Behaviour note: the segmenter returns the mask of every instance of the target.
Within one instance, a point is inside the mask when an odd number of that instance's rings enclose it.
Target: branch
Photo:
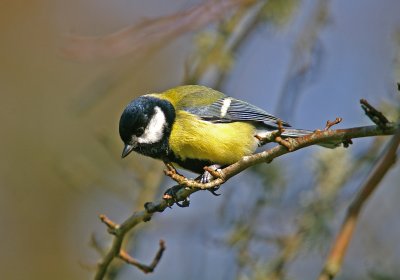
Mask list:
[[[165,242],[162,240],[160,240],[159,245],[159,249],[150,265],[145,265],[141,263],[129,255],[126,251],[122,250],[120,251],[119,258],[126,262],[127,263],[132,265],[138,268],[144,272],[144,273],[148,273],[153,272],[155,268],[158,264],[165,250]]]
[[[368,137],[382,135],[393,135],[400,129],[400,125],[388,122],[383,126],[377,125],[344,129],[331,130],[327,129],[322,131],[318,130],[311,134],[303,137],[295,138],[288,138],[286,141],[290,143],[290,149],[282,145],[278,145],[270,149],[259,153],[244,157],[239,161],[219,171],[216,179],[206,184],[202,184],[194,180],[191,180],[177,173],[173,168],[169,168],[165,173],[176,181],[179,185],[184,187],[177,188],[173,198],[170,196],[165,196],[157,202],[149,202],[144,205],[144,210],[135,212],[120,225],[115,223],[103,215],[99,217],[107,226],[110,234],[114,235],[113,243],[109,251],[103,258],[99,264],[95,277],[96,280],[103,279],[111,262],[117,257],[121,258],[121,251],[122,243],[128,231],[140,223],[149,221],[155,212],[162,212],[168,207],[181,201],[187,202],[190,195],[195,192],[206,189],[211,189],[220,186],[232,177],[252,166],[261,163],[270,163],[273,159],[288,153],[316,144],[327,142],[347,143],[356,138]],[[162,255],[161,244],[160,249],[155,259],[155,267]],[[363,200],[357,203],[351,209],[361,208]],[[392,139],[398,139],[398,134]],[[371,194],[369,192],[364,200]],[[175,186],[170,189],[178,187]]]
[[[220,171],[221,176],[207,184],[202,184],[186,178],[182,176],[173,179],[190,188],[182,188],[177,191],[175,199],[162,199],[157,202],[150,202],[146,203],[143,211],[135,212],[119,226],[112,227],[111,232],[115,237],[111,248],[99,265],[95,279],[99,280],[104,278],[108,267],[114,258],[118,257],[121,250],[121,246],[126,233],[140,223],[149,221],[155,212],[162,212],[168,207],[172,206],[175,202],[184,201],[193,193],[203,189],[212,188],[222,184],[232,177],[253,165],[265,162],[270,162],[274,159],[290,152],[286,147],[279,145],[268,150],[249,156],[245,156],[239,161],[225,168]],[[394,134],[399,125],[390,123],[383,129],[378,126],[369,126],[335,130],[317,131],[315,133],[299,138],[289,140],[294,151],[319,143],[332,141],[343,141],[355,138]],[[109,222],[107,225],[110,231]]]
[[[269,163],[275,158],[294,151],[313,145],[326,142],[338,142],[336,143],[346,142],[352,139],[357,138],[368,137],[382,135],[393,135],[399,125],[392,123],[388,123],[385,129],[378,126],[369,126],[344,129],[317,131],[307,136],[296,138],[288,138],[286,141],[290,142],[291,148],[289,149],[281,144],[268,150],[252,155],[243,157],[241,160],[221,170],[217,179],[205,184],[200,183],[194,180],[191,180],[177,173],[176,175],[166,173],[169,176],[179,184],[190,188],[209,189],[219,186],[227,181],[227,180],[253,165],[265,162]]]
[[[389,123],[389,121],[381,112],[377,110],[364,99],[361,99],[360,101],[362,109],[364,110],[366,115],[377,125],[383,128]]]
[[[365,181],[361,186],[361,190],[349,207],[344,221],[337,237],[327,258],[324,268],[319,277],[319,280],[329,280],[334,278],[339,271],[349,244],[356,226],[357,221],[362,208],[368,199],[378,186],[379,183],[395,162],[396,158],[396,151],[400,143],[400,128],[392,138],[380,159],[376,163],[372,171]]]
[[[151,215],[147,215],[143,212],[138,212],[140,213],[135,213],[121,225],[117,224],[104,215],[100,215],[100,219],[107,227],[109,233],[115,236],[112,246],[109,252],[105,255],[103,259],[98,265],[98,269],[94,279],[99,280],[103,279],[112,260],[117,257],[129,264],[133,265],[141,270],[145,273],[153,272],[155,268],[158,264],[165,250],[165,242],[162,240],[160,240],[159,245],[159,249],[150,265],[146,265],[141,263],[132,257],[125,251],[121,249],[124,238],[127,232],[141,222],[150,220]]]

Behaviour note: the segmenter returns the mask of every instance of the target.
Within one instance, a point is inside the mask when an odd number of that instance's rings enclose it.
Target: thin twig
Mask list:
[[[389,121],[381,112],[376,109],[371,105],[365,99],[361,99],[360,101],[362,109],[366,112],[365,113],[374,123],[382,128],[385,128],[386,124],[390,122]]]
[[[376,163],[366,180],[361,186],[361,190],[349,207],[344,221],[337,237],[327,258],[324,268],[319,276],[319,280],[330,280],[334,278],[339,271],[356,226],[361,210],[365,203],[377,187],[379,183],[395,162],[396,158],[396,151],[400,143],[400,128],[392,138],[380,159]]]
[[[342,120],[342,118],[338,117],[333,121],[329,121],[329,119],[326,123],[325,129],[324,129],[325,131],[330,129],[333,126],[340,123]]]
[[[115,232],[119,227],[119,225],[114,222],[108,218],[108,217],[103,214],[102,214],[100,215],[99,216],[100,220],[106,225],[110,234],[115,234]]]
[[[161,259],[162,255],[165,250],[165,242],[162,240],[160,240],[159,245],[159,249],[156,254],[151,264],[150,265],[146,265],[141,263],[137,260],[129,255],[126,251],[122,250],[120,251],[119,258],[127,263],[136,267],[141,270],[145,273],[149,273],[153,272],[156,267]]]

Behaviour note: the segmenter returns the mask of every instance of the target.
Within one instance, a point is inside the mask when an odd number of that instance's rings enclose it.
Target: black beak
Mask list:
[[[124,147],[122,154],[122,158],[124,158],[128,155],[129,155],[132,150],[133,150],[134,146],[126,144]]]

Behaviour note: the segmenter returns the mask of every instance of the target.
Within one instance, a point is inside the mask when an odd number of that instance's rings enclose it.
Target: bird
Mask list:
[[[267,143],[263,140],[282,127],[281,137],[285,138],[305,136],[313,132],[309,130],[291,128],[290,124],[281,120],[260,108],[247,102],[228,96],[223,93],[208,87],[199,85],[182,85],[162,92],[143,95],[131,101],[124,110],[120,118],[119,127],[119,134],[124,144],[122,158],[126,157],[133,151],[149,157],[161,160],[165,163],[174,165],[201,175],[198,179],[204,184],[213,178],[203,167],[210,167],[217,169],[230,165],[238,161],[243,157],[253,154],[257,148]]]

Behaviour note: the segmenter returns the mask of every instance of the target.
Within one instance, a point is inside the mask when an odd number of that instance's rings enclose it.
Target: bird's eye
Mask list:
[[[135,134],[137,137],[141,136],[144,132],[144,128],[143,127],[139,127],[136,131]]]

